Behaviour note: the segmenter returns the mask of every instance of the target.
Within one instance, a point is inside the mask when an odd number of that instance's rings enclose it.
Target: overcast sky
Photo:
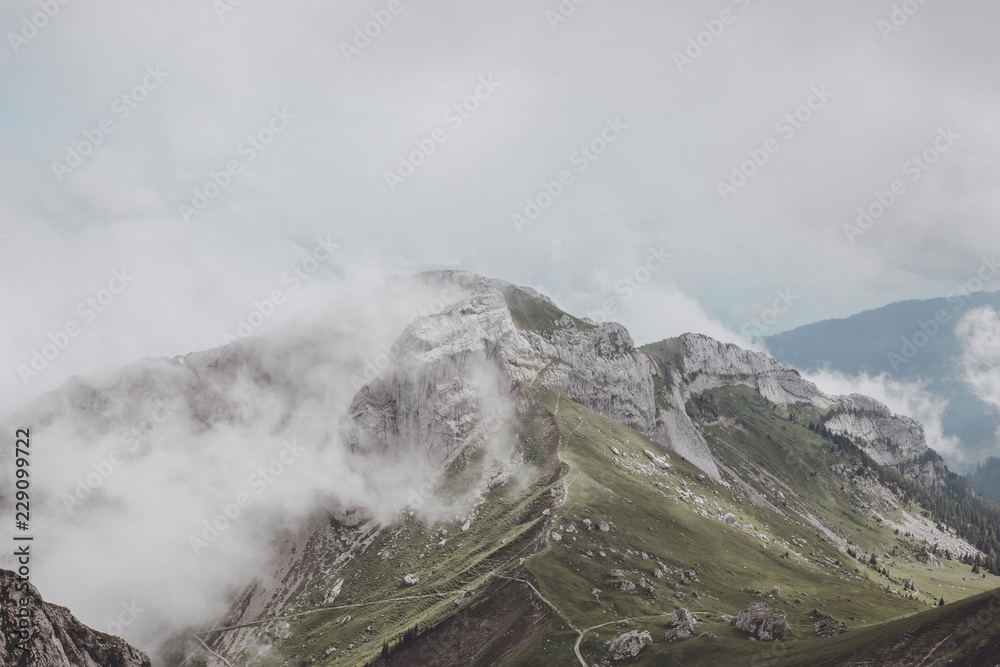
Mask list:
[[[458,267],[536,287],[576,314],[622,320],[641,343],[693,330],[731,339],[782,297],[790,306],[763,334],[912,297],[942,296],[977,273],[983,256],[1000,252],[1000,180],[996,26],[1000,8],[985,0],[960,2],[761,2],[757,0],[590,2],[555,1],[326,3],[315,0],[174,0],[170,2],[37,2],[6,0],[0,14],[0,261],[0,414],[77,374],[151,355],[171,356],[214,346],[276,288],[288,297],[257,332],[323,303],[325,285],[352,276]],[[38,376],[23,378],[17,369],[69,326],[76,334]],[[301,290],[286,274],[310,255],[319,267]],[[854,230],[859,209],[884,206],[885,214]]]

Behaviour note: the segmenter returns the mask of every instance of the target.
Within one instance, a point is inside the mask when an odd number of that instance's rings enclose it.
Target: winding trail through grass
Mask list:
[[[547,598],[529,581],[523,579],[499,575],[503,578],[520,582],[528,586],[538,597],[542,601],[556,612],[565,622],[571,628],[579,634],[574,647],[574,652],[582,667],[588,667],[580,651],[580,646],[585,634],[594,628],[582,630],[576,626],[570,618],[556,605]],[[565,463],[570,470],[563,481],[563,496],[556,506],[561,506],[568,500],[570,486],[581,477],[582,471],[574,468],[571,463],[563,458],[559,452],[569,441],[573,434],[583,426],[583,417],[578,417],[578,423],[572,431],[566,436],[556,451],[560,463]],[[541,557],[552,549],[550,535],[545,535],[546,547],[530,557],[534,558]],[[558,415],[560,394],[557,394],[557,400],[553,416]],[[618,621],[610,621],[614,623]]]

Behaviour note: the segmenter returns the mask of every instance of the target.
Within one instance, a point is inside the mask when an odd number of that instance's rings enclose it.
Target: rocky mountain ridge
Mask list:
[[[119,638],[92,630],[81,623],[66,608],[45,602],[33,585],[22,583],[14,572],[0,570],[0,631],[2,638],[0,645],[0,664],[16,667],[151,667],[151,662],[148,656]],[[20,644],[19,632],[23,625],[27,625],[24,644]]]
[[[712,400],[755,400],[754,411],[808,414],[831,432],[851,437],[879,464],[897,467],[932,489],[946,469],[928,461],[921,426],[864,396],[829,397],[791,368],[764,355],[693,333],[639,348],[619,323],[596,324],[570,316],[533,290],[459,271],[419,275],[422,282],[451,288],[461,296],[439,312],[415,319],[396,339],[389,363],[351,396],[346,413],[325,417],[325,442],[340,439],[352,456],[384,466],[418,460],[440,473],[420,496],[440,495],[452,509],[424,526],[413,511],[378,517],[363,506],[328,507],[279,540],[278,557],[267,572],[240,594],[210,642],[221,655],[265,658],[294,637],[287,615],[320,611],[347,595],[354,604],[374,604],[369,596],[409,601],[408,588],[443,600],[424,612],[431,627],[487,589],[499,569],[556,548],[569,549],[586,533],[616,535],[624,516],[566,523],[554,517],[579,474],[558,454],[583,426],[590,439],[602,438],[602,466],[641,484],[657,498],[678,503],[712,528],[737,531],[763,550],[784,549],[788,558],[845,571],[838,556],[865,527],[831,522],[802,487],[794,488],[788,451],[781,471],[757,459],[740,439],[752,435],[730,412],[710,416]],[[142,413],[156,400],[178,401],[185,416],[208,431],[221,422],[251,431],[265,428],[281,436],[304,404],[332,406],[321,391],[326,381],[346,385],[344,368],[322,357],[335,346],[310,333],[299,346],[274,347],[268,336],[174,359],[146,361],[97,386],[81,380],[62,396],[49,396],[33,407],[33,423],[49,423],[67,412],[101,416],[108,422]],[[856,522],[885,508],[901,511],[904,503],[859,464],[831,473],[813,463],[830,457],[834,447],[800,429],[794,446],[850,498],[840,506]],[[764,525],[758,514],[817,533],[810,549]],[[330,643],[325,658],[348,661],[365,641]],[[952,538],[924,517],[914,517],[925,540]],[[616,558],[617,548],[581,550],[585,559]],[[955,554],[980,555],[976,548],[954,536]],[[337,633],[354,632],[349,613],[339,614]],[[363,632],[374,633],[393,613],[387,610]],[[734,449],[736,456],[720,456],[720,446]],[[276,406],[264,418],[257,407]],[[792,421],[768,429],[795,429]],[[638,588],[653,593],[645,576]],[[713,395],[697,409],[695,398]],[[628,558],[645,551],[629,547]],[[304,374],[319,384],[301,382]]]

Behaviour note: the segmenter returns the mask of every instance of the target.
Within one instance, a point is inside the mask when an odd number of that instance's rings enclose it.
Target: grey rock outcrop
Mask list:
[[[50,667],[150,667],[151,662],[149,657],[120,638],[95,631],[80,623],[66,608],[44,602],[37,590],[29,584],[22,590],[17,590],[17,576],[12,572],[0,569],[0,664],[13,666]],[[31,612],[29,636],[26,641],[26,650],[15,643],[18,639],[19,620],[16,610],[23,608]]]
[[[769,609],[766,602],[753,603],[739,613],[734,624],[738,630],[749,633],[759,640],[764,641],[772,641],[776,638],[781,636],[790,629],[785,612]]]
[[[803,379],[797,371],[763,353],[745,349],[733,344],[723,343],[703,334],[686,334],[680,338],[685,347],[684,370],[685,376],[690,377],[686,390],[691,394],[697,394],[716,387],[744,385],[751,387],[772,402],[783,405],[801,402],[811,403],[820,407],[827,407],[833,403],[832,399],[821,392],[813,383]]]
[[[620,636],[608,644],[608,652],[609,658],[613,661],[621,661],[638,656],[647,643],[653,640],[648,631],[639,632],[635,630],[620,635]]]
[[[847,410],[839,411],[825,422],[825,426],[833,432],[847,434],[864,444],[867,452],[878,464],[890,466],[897,465],[907,458],[923,453],[927,448],[923,426],[912,419],[892,414],[888,408],[871,398],[856,394],[841,398],[839,402]]]
[[[666,637],[668,641],[687,639],[694,637],[696,621],[692,614],[687,609],[683,608],[673,612],[670,623],[675,629],[667,632]]]

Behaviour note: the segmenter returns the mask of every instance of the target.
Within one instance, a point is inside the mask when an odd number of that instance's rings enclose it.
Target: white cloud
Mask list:
[[[963,358],[965,373],[965,380],[980,399],[1000,408],[1000,313],[988,306],[968,312],[956,326],[956,334],[963,346]]]

